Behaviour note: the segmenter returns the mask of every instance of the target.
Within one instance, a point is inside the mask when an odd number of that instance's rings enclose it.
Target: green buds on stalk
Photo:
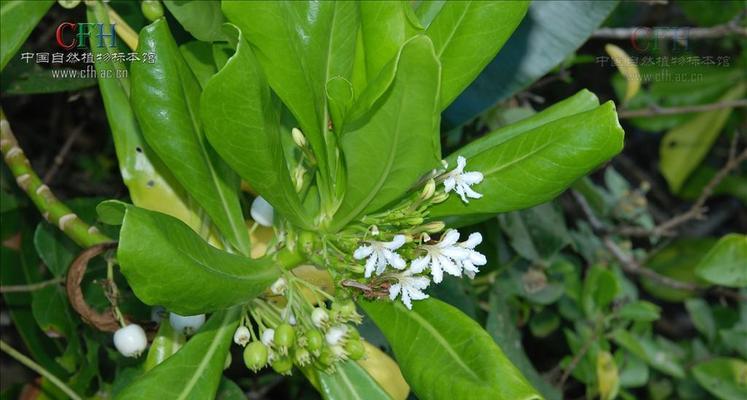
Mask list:
[[[268,356],[268,349],[262,342],[255,341],[246,346],[243,355],[245,365],[254,372],[256,372],[262,368],[267,364]]]
[[[293,364],[293,360],[289,357],[281,357],[277,358],[270,363],[274,371],[280,374],[285,375],[290,375]]]
[[[274,344],[282,355],[288,355],[288,350],[294,346],[296,341],[296,336],[294,328],[290,325],[286,323],[280,325],[275,329],[274,336]]]
[[[310,330],[305,334],[306,342],[306,348],[311,352],[316,354],[322,349],[323,343],[323,337],[321,333],[317,330]]]
[[[365,354],[365,347],[360,339],[355,339],[351,338],[345,343],[344,348],[348,357],[353,360],[358,360],[362,358]]]

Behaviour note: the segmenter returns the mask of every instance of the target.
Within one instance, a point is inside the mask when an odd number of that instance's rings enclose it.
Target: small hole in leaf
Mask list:
[[[147,186],[149,187],[153,187],[155,184],[156,183],[152,180],[150,180],[147,182]]]
[[[136,152],[141,153],[143,152],[142,148],[139,146],[136,147]]]

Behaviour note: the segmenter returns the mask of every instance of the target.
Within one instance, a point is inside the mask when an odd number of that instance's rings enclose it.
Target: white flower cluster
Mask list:
[[[411,261],[409,269],[406,262],[396,251],[406,243],[405,235],[397,235],[389,242],[371,241],[355,250],[353,257],[358,260],[366,259],[364,275],[368,279],[374,272],[379,276],[390,266],[400,271],[392,275],[398,280],[389,289],[389,296],[392,301],[399,296],[408,309],[412,309],[412,300],[420,300],[430,297],[423,292],[430,284],[428,276],[418,275],[428,270],[435,284],[442,282],[444,272],[457,277],[464,275],[472,279],[479,270],[478,266],[486,265],[486,257],[474,249],[483,241],[480,233],[472,233],[465,242],[459,242],[460,234],[456,229],[448,229],[436,244],[420,244],[416,250],[426,254]],[[458,194],[465,203],[469,202],[468,198],[481,198],[481,194],[474,191],[470,186],[479,183],[484,179],[481,172],[465,172],[466,159],[459,155],[455,169],[444,174],[444,189],[446,193],[453,191]]]

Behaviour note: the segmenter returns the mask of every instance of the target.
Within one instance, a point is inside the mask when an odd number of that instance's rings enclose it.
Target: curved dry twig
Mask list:
[[[80,285],[90,260],[107,251],[116,248],[117,242],[109,242],[90,247],[82,251],[71,264],[67,274],[66,287],[67,294],[71,305],[84,321],[89,324],[102,331],[109,332],[114,332],[121,327],[111,307],[102,313],[95,310],[87,304],[83,295]]]

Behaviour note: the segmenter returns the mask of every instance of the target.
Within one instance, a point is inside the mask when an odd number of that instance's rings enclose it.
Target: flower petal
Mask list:
[[[471,234],[470,235],[466,241],[460,244],[460,246],[461,246],[468,249],[472,249],[481,243],[483,239],[481,234],[479,232],[475,232]]]
[[[461,180],[464,184],[471,185],[480,183],[483,179],[484,177],[482,173],[480,172],[474,171],[470,171],[472,172],[466,172],[461,174],[460,177]]]
[[[450,229],[445,232],[442,238],[438,246],[438,247],[443,248],[451,246],[455,244],[459,239],[460,235],[458,231],[454,229]]]
[[[365,258],[372,254],[374,250],[373,246],[365,245],[360,245],[354,252],[353,257],[358,260]]]

